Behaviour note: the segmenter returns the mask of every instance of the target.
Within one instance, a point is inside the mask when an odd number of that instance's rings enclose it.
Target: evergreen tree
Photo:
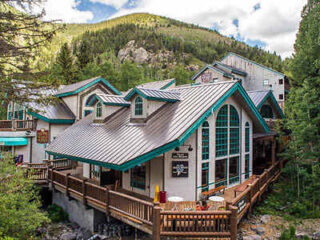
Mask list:
[[[295,45],[295,55],[291,62],[290,67],[292,75],[292,85],[285,109],[286,117],[284,124],[285,128],[289,130],[291,139],[286,146],[285,156],[290,160],[284,172],[287,177],[290,184],[286,184],[286,191],[294,194],[290,199],[296,207],[296,211],[305,213],[309,210],[315,216],[320,216],[320,197],[319,188],[320,176],[319,172],[320,162],[320,71],[320,5],[316,4],[311,7],[307,5],[302,13],[302,17]],[[313,216],[310,213],[309,217]]]
[[[67,43],[65,43],[61,48],[59,53],[56,59],[56,63],[58,67],[57,72],[58,70],[58,76],[63,80],[63,84],[70,84],[75,82],[76,80],[76,70],[73,61],[73,57],[70,48],[69,48]]]
[[[79,49],[78,47],[76,55],[77,57],[77,63],[80,69],[81,69],[85,68],[87,64],[93,60],[93,57],[90,48],[89,43],[88,45],[87,41],[82,41],[80,44]]]

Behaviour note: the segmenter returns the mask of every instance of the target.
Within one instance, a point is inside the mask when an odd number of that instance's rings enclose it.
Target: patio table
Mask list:
[[[219,206],[221,206],[224,202],[224,198],[220,196],[212,196],[208,198],[210,199],[209,200],[215,203],[215,205],[220,205],[217,207],[215,207],[215,210],[217,210]]]

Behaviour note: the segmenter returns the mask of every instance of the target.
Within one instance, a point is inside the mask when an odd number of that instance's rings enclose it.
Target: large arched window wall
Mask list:
[[[239,182],[240,178],[240,120],[239,115],[237,110],[234,106],[230,105],[224,105],[219,111],[217,115],[216,122],[216,150],[215,173],[215,181],[216,187],[224,185],[227,186]]]

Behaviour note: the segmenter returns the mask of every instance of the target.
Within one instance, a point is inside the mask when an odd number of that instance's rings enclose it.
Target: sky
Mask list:
[[[94,23],[132,13],[145,12],[160,15],[209,28],[217,30],[222,34],[226,36],[232,36],[237,39],[243,41],[252,46],[258,46],[266,50],[275,51],[284,58],[292,55],[293,51],[293,47],[301,18],[301,11],[308,0],[46,0],[43,6],[46,12],[45,20],[57,19],[67,23]]]

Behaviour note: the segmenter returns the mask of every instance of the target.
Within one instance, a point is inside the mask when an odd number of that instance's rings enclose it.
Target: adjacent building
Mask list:
[[[240,80],[245,90],[250,91],[264,90],[265,91],[271,90],[273,93],[276,100],[282,109],[283,109],[286,96],[289,90],[289,83],[287,78],[284,74],[262,65],[234,53],[229,53],[219,62],[215,62],[211,65],[207,65],[191,78],[197,83],[206,83],[215,81],[219,81]]]

